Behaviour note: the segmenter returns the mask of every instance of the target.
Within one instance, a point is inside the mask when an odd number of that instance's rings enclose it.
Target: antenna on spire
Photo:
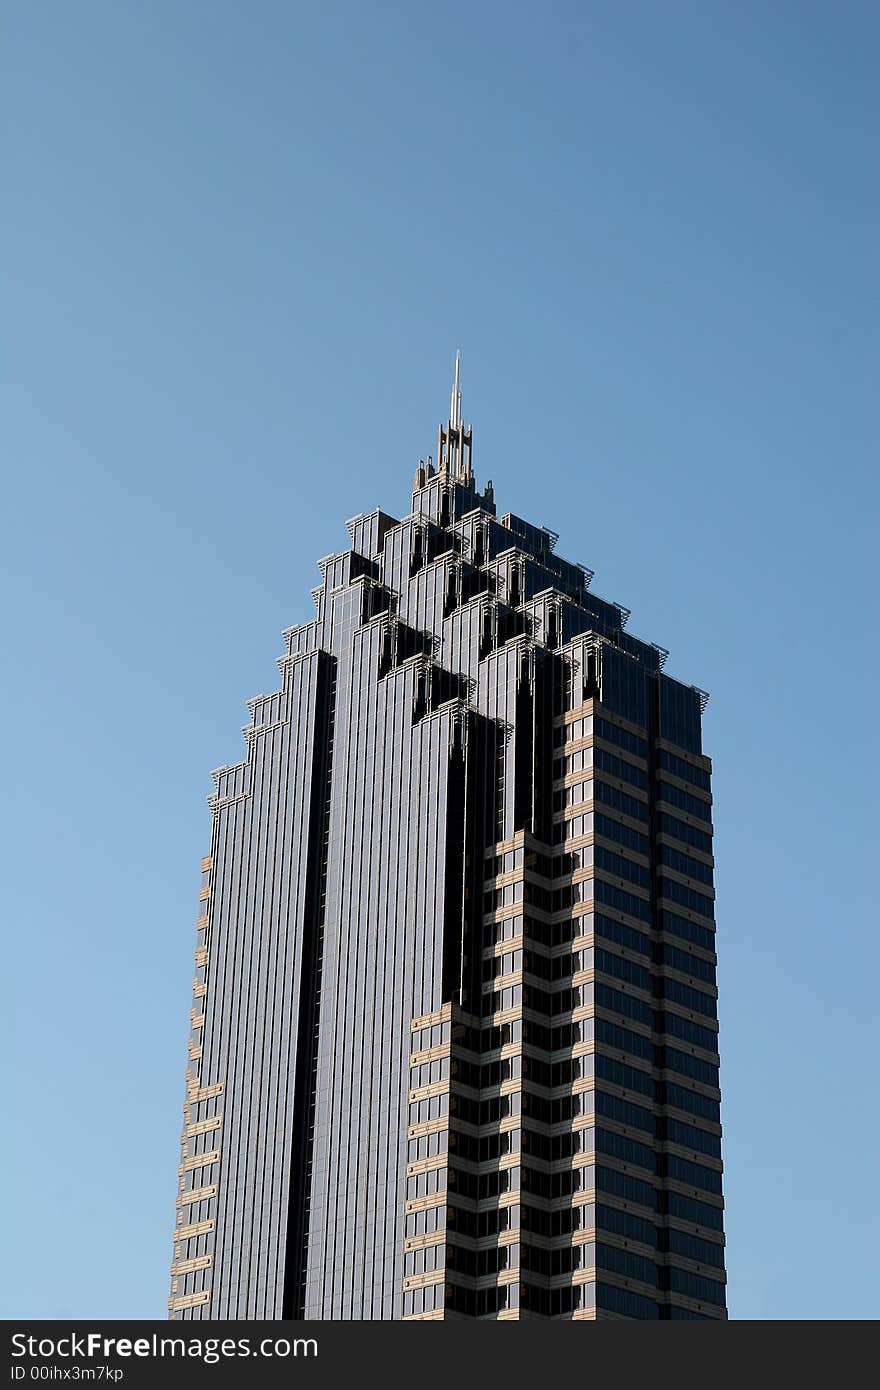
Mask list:
[[[460,351],[456,350],[454,380],[451,394],[450,415],[450,424],[458,429],[462,423],[462,415],[461,411],[462,405],[460,379]]]

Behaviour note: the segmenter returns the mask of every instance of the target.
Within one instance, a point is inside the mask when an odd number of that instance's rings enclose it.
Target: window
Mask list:
[[[721,1156],[721,1138],[717,1135],[696,1127],[670,1118],[666,1123],[666,1136],[667,1140],[680,1146],[699,1151],[720,1160]]]
[[[713,1098],[707,1097],[698,1092],[667,1082],[665,1086],[665,1106],[679,1109],[716,1123],[720,1123],[720,1102]]]
[[[607,906],[647,922],[651,921],[651,910],[649,901],[637,897],[610,884],[601,879],[596,879],[594,886],[594,893],[595,901],[603,903]]]
[[[724,1247],[718,1243],[670,1228],[669,1235],[669,1248],[671,1252],[679,1254],[688,1259],[722,1269],[724,1268]]]
[[[599,779],[594,782],[594,797],[596,801],[600,801],[617,811],[632,818],[647,821],[649,815],[647,803],[629,795],[625,792],[618,788],[610,786]]]
[[[659,863],[666,866],[688,877],[693,878],[709,886],[713,885],[713,871],[711,867],[672,847],[662,844],[659,848]]]
[[[620,1236],[654,1246],[658,1245],[657,1230],[652,1223],[642,1218],[598,1202],[595,1209],[597,1226]]]
[[[672,945],[664,942],[661,948],[661,960],[663,964],[682,973],[696,977],[711,985],[715,984],[716,966]]]
[[[638,885],[645,888],[650,888],[651,882],[651,874],[648,868],[632,861],[622,855],[608,849],[598,844],[595,848],[595,866],[618,877],[625,878]]]
[[[714,915],[714,904],[713,900],[691,888],[676,881],[661,877],[659,885],[659,895],[664,898],[669,899],[688,909],[711,919]]]
[[[718,1088],[718,1066],[704,1061],[694,1056],[679,1051],[673,1048],[667,1047],[663,1049],[664,1058],[663,1065],[668,1069],[676,1071],[688,1076],[706,1085]]]
[[[643,1001],[597,981],[594,987],[594,1001],[596,1006],[604,1008],[614,1013],[640,1022],[649,1028],[653,1028],[654,1016],[652,1007]]]
[[[596,1248],[597,1266],[623,1276],[651,1284],[657,1284],[657,1266],[646,1257],[625,1251],[598,1241]]]
[[[673,1155],[667,1155],[666,1160],[667,1175],[670,1179],[720,1195],[722,1188],[722,1174],[718,1171]]]
[[[597,1307],[618,1313],[630,1318],[643,1320],[660,1318],[660,1312],[658,1304],[634,1292],[599,1282],[596,1287],[596,1301]]]
[[[705,1015],[713,1019],[717,1018],[717,1001],[714,997],[699,991],[670,978],[663,978],[663,993],[665,998],[682,1006]]]
[[[671,1266],[669,1271],[670,1289],[693,1299],[712,1303],[721,1307],[725,1307],[725,1286],[717,1281]]]
[[[654,953],[650,938],[633,928],[596,912],[594,919],[594,929],[595,933],[615,942],[622,947],[635,951],[650,959]]]
[[[661,769],[665,770],[682,779],[688,781],[705,791],[709,791],[711,786],[711,778],[709,772],[702,768],[696,766],[664,749],[658,749],[658,762]]]
[[[678,787],[660,780],[657,787],[657,795],[659,800],[664,801],[677,808],[704,821],[711,823],[711,804],[693,795]]]
[[[653,1150],[647,1146],[608,1130],[596,1128],[596,1151],[613,1156],[624,1162],[633,1164],[649,1171],[656,1171],[657,1158]]]
[[[723,1231],[723,1212],[721,1208],[671,1191],[667,1196],[669,1215],[687,1221],[697,1226],[719,1231]]]
[[[595,834],[614,840],[635,852],[647,856],[650,849],[649,837],[640,831],[636,830],[609,816],[600,812],[595,815]]]
[[[608,1022],[603,1019],[595,1019],[595,1032],[596,1040],[624,1052],[628,1052],[653,1064],[654,1056],[654,1046],[650,1039],[619,1025]]]
[[[623,1089],[634,1091],[653,1099],[656,1092],[656,1085],[652,1077],[638,1069],[598,1053],[595,1057],[595,1075],[619,1086]],[[711,1102],[717,1106],[719,1102]]]
[[[596,747],[593,751],[593,766],[607,774],[626,781],[643,790],[647,790],[648,784],[648,775],[643,769],[639,768],[601,747]]]
[[[619,747],[643,759],[647,759],[647,741],[601,717],[597,717],[594,722],[594,735],[604,740],[613,743]]]
[[[714,930],[692,922],[664,909],[660,914],[660,922],[661,930],[669,933],[714,954],[715,950],[715,934]]]
[[[601,948],[596,948],[594,952],[594,969],[628,982],[648,993],[653,991],[653,977],[650,971],[637,962],[618,956]]]
[[[681,1039],[712,1053],[718,1053],[718,1037],[717,1033],[708,1028],[702,1026],[671,1012],[668,1011],[658,1016],[658,1030],[675,1037]]]
[[[654,1115],[643,1107],[600,1090],[595,1093],[595,1111],[599,1115],[625,1125],[642,1130],[653,1135],[657,1126]]]
[[[660,832],[684,841],[693,848],[711,856],[712,850],[712,836],[662,811],[659,817],[659,828]]]
[[[597,1190],[652,1210],[657,1209],[657,1191],[650,1183],[597,1163],[595,1177]]]

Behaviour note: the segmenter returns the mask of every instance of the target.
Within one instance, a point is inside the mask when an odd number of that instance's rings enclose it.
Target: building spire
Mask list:
[[[460,352],[456,351],[454,376],[451,394],[449,419],[446,427],[441,425],[438,434],[437,465],[438,472],[445,474],[464,484],[472,484],[472,429],[463,423],[460,371]]]
[[[460,351],[456,351],[453,382],[451,391],[449,419],[446,425],[440,424],[438,431],[436,465],[430,455],[426,461],[420,460],[415,473],[414,491],[418,491],[437,475],[474,489],[474,480],[472,462],[472,427],[463,423],[460,363]]]
[[[450,424],[456,428],[460,427],[462,422],[462,405],[460,379],[460,351],[456,350],[454,380],[451,394],[450,415]]]

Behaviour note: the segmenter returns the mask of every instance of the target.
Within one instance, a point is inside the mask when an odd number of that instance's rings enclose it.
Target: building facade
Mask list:
[[[592,595],[590,570],[557,557],[553,532],[496,510],[492,483],[477,491],[456,366],[449,422],[439,430],[436,459],[418,464],[410,514],[398,520],[380,510],[349,520],[350,549],[321,559],[313,620],[285,631],[278,691],[250,700],[244,760],[214,772],[211,851],[203,861],[169,1314],[173,1319],[725,1318],[725,1287],[710,765],[700,745],[704,693],[664,674],[665,651],[627,633],[628,610]]]

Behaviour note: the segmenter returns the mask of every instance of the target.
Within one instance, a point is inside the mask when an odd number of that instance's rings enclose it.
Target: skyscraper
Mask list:
[[[399,520],[379,510],[349,520],[350,549],[321,559],[313,620],[285,631],[279,690],[250,700],[244,761],[214,772],[211,848],[202,872],[170,1310],[172,1318],[725,1318],[710,768],[701,746],[702,691],[664,674],[665,650],[629,635],[627,609],[592,595],[590,570],[556,556],[554,532],[496,510],[492,483],[477,491],[456,363],[450,414],[431,457],[416,470],[411,513]]]

